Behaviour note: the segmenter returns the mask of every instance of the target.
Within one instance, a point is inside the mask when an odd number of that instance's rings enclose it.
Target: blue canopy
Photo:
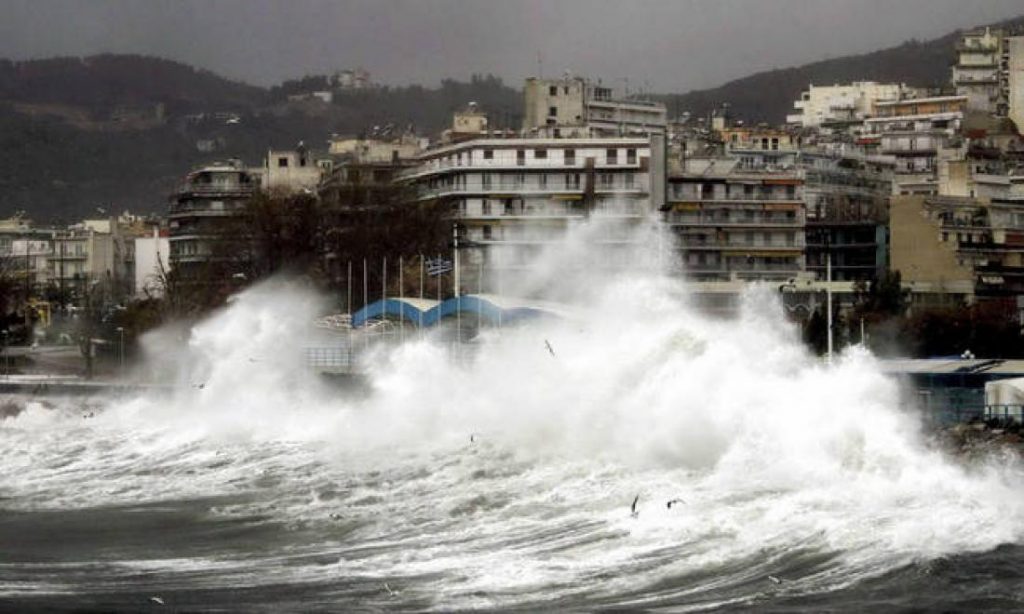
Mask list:
[[[388,316],[402,319],[419,326],[433,326],[446,317],[455,316],[460,313],[476,315],[492,323],[512,323],[544,316],[559,316],[564,315],[551,306],[483,295],[466,295],[450,298],[442,302],[400,297],[383,299],[367,305],[353,314],[352,323],[354,327],[363,326],[368,320]]]

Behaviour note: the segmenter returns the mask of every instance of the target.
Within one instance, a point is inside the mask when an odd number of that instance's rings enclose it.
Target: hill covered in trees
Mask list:
[[[211,72],[164,59],[132,55],[102,55],[83,58],[58,58],[15,62],[0,59],[0,179],[0,218],[21,210],[36,220],[76,220],[100,207],[108,211],[161,212],[175,183],[193,166],[217,159],[238,157],[253,165],[259,163],[268,148],[289,148],[301,141],[315,149],[324,149],[330,134],[364,135],[376,127],[393,126],[393,132],[412,128],[420,135],[433,135],[450,125],[452,113],[472,101],[490,114],[492,128],[518,128],[522,114],[521,91],[492,76],[475,76],[468,82],[445,80],[434,88],[418,85],[335,91],[332,103],[294,98],[330,87],[328,76],[312,75],[263,88],[225,79]],[[900,82],[920,86],[946,85],[959,31],[928,42],[911,41],[889,49],[760,73],[712,89],[660,96],[673,116],[684,111],[700,116],[728,101],[734,116],[754,121],[781,122],[808,83],[829,84],[861,80]],[[995,25],[1024,27],[1024,17]]]
[[[209,72],[159,58],[105,55],[87,58],[62,58],[21,62],[0,61],[0,169],[0,218],[21,210],[37,221],[74,221],[101,208],[107,211],[162,212],[177,181],[192,167],[216,159],[236,157],[257,165],[269,148],[289,148],[302,141],[314,149],[325,149],[330,134],[363,134],[377,126],[393,125],[398,131],[411,127],[421,134],[432,134],[450,125],[452,113],[473,100],[492,112],[496,126],[519,124],[520,93],[492,76],[473,77],[469,82],[446,80],[437,87],[409,86],[339,91],[331,105],[315,101],[290,101],[287,94],[309,92],[326,82],[325,77],[310,77],[266,89],[227,80]]]

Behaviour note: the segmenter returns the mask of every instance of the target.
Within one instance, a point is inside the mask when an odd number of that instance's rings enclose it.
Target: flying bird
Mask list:
[[[637,506],[640,494],[637,494],[634,499],[631,505],[631,517],[635,518],[639,517],[638,516]]]
[[[547,349],[553,358],[554,356],[555,358],[555,353],[551,345],[547,339],[546,338],[544,342]]]
[[[675,504],[683,504],[687,503],[682,499],[678,498],[671,500],[667,502],[667,509],[671,509],[672,505]]]
[[[161,597],[157,596],[151,596],[149,599],[150,602],[159,605],[164,605],[165,603],[163,599]]]
[[[768,579],[769,581],[774,584],[782,584],[783,580],[775,576],[769,574]]]

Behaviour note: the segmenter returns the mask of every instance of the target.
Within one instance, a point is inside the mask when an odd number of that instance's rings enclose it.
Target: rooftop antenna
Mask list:
[[[538,77],[539,79],[543,79],[543,64],[542,51],[537,51]]]

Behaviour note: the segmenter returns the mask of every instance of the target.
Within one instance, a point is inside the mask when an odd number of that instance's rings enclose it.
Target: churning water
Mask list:
[[[965,467],[926,444],[913,409],[901,405],[896,384],[882,376],[871,354],[854,349],[828,366],[804,351],[770,289],[751,287],[734,320],[706,318],[690,306],[685,282],[650,266],[624,275],[586,274],[584,240],[543,255],[530,289],[557,288],[559,299],[575,301],[575,317],[483,332],[471,360],[450,360],[447,346],[425,336],[371,356],[367,385],[356,394],[325,385],[303,367],[300,348],[321,303],[294,286],[278,282],[251,289],[189,333],[185,345],[152,336],[150,368],[176,373],[176,392],[102,401],[24,402],[24,412],[0,423],[0,606],[15,610],[39,608],[117,610],[164,608],[242,611],[540,609],[572,610],[621,609],[800,611],[931,608],[964,610],[1024,608],[1024,470],[1013,458]]]

